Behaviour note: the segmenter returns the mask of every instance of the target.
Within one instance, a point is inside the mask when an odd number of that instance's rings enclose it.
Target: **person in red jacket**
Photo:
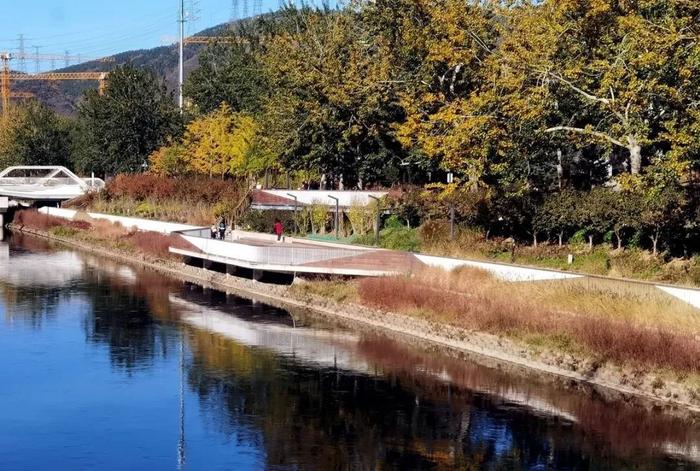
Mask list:
[[[277,242],[281,241],[282,236],[283,232],[283,227],[282,222],[278,219],[275,220],[274,228],[274,232],[277,236]]]

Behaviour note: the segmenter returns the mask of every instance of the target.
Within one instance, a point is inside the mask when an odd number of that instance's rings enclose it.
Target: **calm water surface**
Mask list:
[[[458,358],[376,335],[323,324],[302,313],[291,313],[77,252],[51,247],[36,239],[16,238],[0,245],[0,470],[63,469],[135,470],[324,469],[700,469],[700,427],[692,417],[640,405],[575,384],[482,366],[467,358]]]

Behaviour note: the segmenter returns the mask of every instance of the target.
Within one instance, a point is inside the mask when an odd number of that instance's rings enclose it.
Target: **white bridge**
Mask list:
[[[104,187],[104,181],[96,178],[80,178],[68,169],[60,166],[12,166],[0,172],[0,198],[5,197],[18,203],[24,203],[38,201],[62,201],[71,199],[92,191],[97,191]]]

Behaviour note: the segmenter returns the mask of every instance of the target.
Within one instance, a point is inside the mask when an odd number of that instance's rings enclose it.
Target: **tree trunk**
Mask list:
[[[653,254],[655,257],[658,253],[658,245],[659,235],[658,230],[654,231],[653,235],[650,236],[653,246]]]
[[[560,249],[562,246],[563,248],[563,238],[564,234],[563,231],[558,234],[558,241]]]
[[[533,245],[534,247],[538,247],[538,240],[536,232],[534,235],[533,233]]]
[[[629,144],[630,160],[630,172],[635,175],[641,172],[642,163],[641,146],[635,137],[629,136],[627,139]]]
[[[562,163],[563,159],[562,156],[562,152],[560,148],[558,148],[557,151],[557,166],[558,188],[561,190],[563,186],[562,182],[563,180],[563,167]]]
[[[592,252],[593,248],[593,235],[590,235],[588,236],[589,240],[589,248]]]
[[[614,232],[617,240],[617,249],[620,250],[622,249],[622,243],[621,234],[618,232],[620,231],[616,231]]]

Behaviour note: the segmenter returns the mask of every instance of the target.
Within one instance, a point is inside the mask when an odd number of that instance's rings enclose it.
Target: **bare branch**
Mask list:
[[[549,72],[548,74],[552,77],[568,86],[573,90],[583,96],[587,99],[593,101],[602,103],[610,105],[610,100],[606,98],[599,97],[588,92],[580,88],[575,85],[570,81],[557,74]]]
[[[625,148],[629,147],[619,140],[616,139],[603,132],[568,126],[555,126],[557,127],[548,128],[543,132],[549,133],[561,131],[565,131],[572,132],[580,134],[592,135],[603,139],[613,144]]]

